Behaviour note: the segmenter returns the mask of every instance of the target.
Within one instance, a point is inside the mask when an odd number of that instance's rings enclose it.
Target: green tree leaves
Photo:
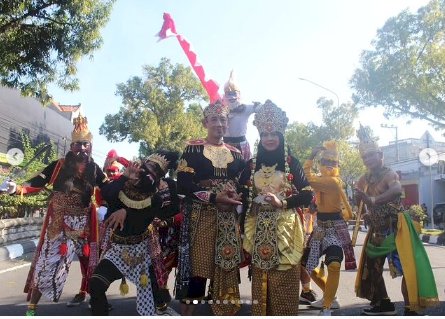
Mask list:
[[[0,218],[7,218],[22,217],[26,214],[32,213],[36,209],[46,207],[49,193],[50,192],[45,190],[36,194],[22,197],[5,194],[0,195]],[[57,159],[55,148],[53,147],[46,153],[44,153],[30,164],[24,172],[20,171],[20,166],[15,169],[19,174],[12,176],[14,181],[19,185],[23,183],[43,170],[43,169],[48,163]],[[30,137],[23,133],[21,134],[24,156],[23,166],[44,146],[44,143],[40,143],[33,147]],[[12,170],[12,169],[8,172],[3,172],[0,175],[0,183],[4,181]]]
[[[361,67],[356,70],[350,82],[354,92],[353,98],[356,103],[364,107],[383,106],[387,117],[393,116],[408,115],[412,117],[427,120],[437,129],[445,129],[445,0],[432,0],[427,6],[420,8],[416,14],[411,14],[406,11],[401,12],[398,16],[388,19],[384,26],[377,32],[377,37],[373,42],[373,50],[363,51],[361,59]]]
[[[204,136],[205,132],[201,123],[202,111],[199,102],[205,101],[207,97],[198,79],[192,74],[191,69],[180,64],[173,65],[168,59],[163,58],[157,66],[143,66],[144,78],[134,76],[125,83],[118,84],[116,94],[122,98],[122,106],[117,114],[107,114],[104,122],[101,126],[99,131],[111,141],[121,141],[140,142],[140,154],[145,156],[160,148],[171,150],[183,151],[186,140]]]
[[[48,84],[54,83],[66,90],[73,90],[78,89],[78,81],[75,76],[77,71],[76,64],[82,56],[92,54],[101,44],[100,30],[108,20],[114,0],[12,0],[10,1],[0,1],[0,84],[21,90],[23,95],[36,97],[44,104],[52,99],[47,88]]]
[[[288,145],[291,149],[292,154],[294,155],[302,162],[308,158],[311,152],[313,147],[321,146],[323,142],[332,139],[338,141],[340,168],[340,173],[343,180],[347,185],[352,186],[353,182],[359,178],[365,171],[364,167],[357,148],[346,141],[355,134],[353,123],[358,115],[358,111],[355,105],[351,103],[343,104],[337,107],[333,107],[333,102],[324,98],[320,98],[317,102],[317,107],[322,110],[322,125],[316,125],[311,122],[306,124],[294,122],[289,125],[286,131],[286,140]]]

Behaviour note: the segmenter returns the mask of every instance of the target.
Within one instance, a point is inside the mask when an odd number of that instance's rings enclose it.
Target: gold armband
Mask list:
[[[287,200],[283,199],[284,200],[281,200],[282,205],[282,209],[287,209]]]

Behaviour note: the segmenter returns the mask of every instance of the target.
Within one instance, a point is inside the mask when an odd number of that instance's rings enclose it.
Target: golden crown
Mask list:
[[[224,92],[226,93],[234,91],[236,91],[240,92],[239,88],[236,84],[234,78],[233,69],[230,74],[229,80],[226,83],[224,87]]]
[[[257,128],[260,134],[266,132],[272,132],[276,131],[284,134],[288,121],[288,119],[285,112],[282,110],[270,100],[266,100],[266,102],[257,109],[253,123]]]
[[[361,156],[369,152],[379,152],[381,151],[376,141],[373,139],[370,127],[368,126],[365,127],[360,124],[360,125],[359,129],[355,132],[360,141],[359,146],[359,152]]]
[[[83,115],[79,114],[78,117],[74,118],[73,121],[74,128],[72,134],[72,142],[87,141],[91,142],[93,137],[92,136],[91,132],[89,131],[87,118],[82,116]]]
[[[321,156],[324,159],[338,162],[338,155],[337,142],[333,140],[329,140],[331,141],[326,141],[322,144],[325,148],[326,149],[322,151]]]
[[[147,161],[151,161],[159,165],[160,167],[163,172],[167,172],[168,168],[169,162],[165,156],[155,153],[154,153],[149,156],[148,155]]]
[[[229,107],[224,105],[223,104],[220,100],[217,100],[215,103],[211,104],[208,105],[204,110],[204,118],[215,115],[219,116],[223,116],[227,117],[229,113]]]

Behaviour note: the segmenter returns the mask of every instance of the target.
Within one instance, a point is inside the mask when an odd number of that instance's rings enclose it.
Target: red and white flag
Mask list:
[[[219,86],[213,79],[206,80],[205,73],[203,66],[197,61],[197,57],[196,53],[192,50],[189,42],[181,35],[177,33],[174,21],[168,13],[164,13],[163,17],[164,21],[163,25],[160,31],[157,35],[159,36],[159,41],[167,38],[168,37],[174,36],[178,39],[179,43],[191,64],[192,67],[208,94],[211,103],[213,103],[221,97],[218,92]]]

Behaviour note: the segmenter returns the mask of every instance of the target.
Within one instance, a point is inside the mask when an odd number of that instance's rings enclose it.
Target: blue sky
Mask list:
[[[158,66],[161,57],[167,57],[174,63],[189,64],[175,37],[158,42],[156,35],[162,25],[164,12],[169,12],[175,21],[177,30],[190,42],[209,78],[216,80],[222,89],[233,68],[245,103],[270,99],[286,111],[290,121],[321,123],[321,115],[315,106],[318,98],[324,96],[337,102],[335,95],[300,78],[305,78],[336,92],[341,103],[351,101],[351,91],[348,83],[354,71],[359,65],[359,57],[362,50],[369,48],[378,28],[382,27],[386,20],[405,9],[415,12],[419,7],[428,4],[427,0],[360,0],[285,0],[227,0],[223,2],[199,0],[116,0],[108,25],[102,30],[103,46],[94,55],[92,59],[86,57],[78,64],[79,91],[71,93],[56,89],[52,91],[55,99],[64,105],[82,103],[83,111],[88,118],[94,137],[94,158],[101,165],[107,152],[113,147],[120,155],[130,158],[137,155],[138,144],[125,142],[110,144],[98,131],[106,113],[115,114],[119,109],[122,100],[115,95],[116,84],[126,82],[131,76],[142,76],[142,65]],[[360,122],[370,126],[379,137],[382,146],[395,139],[395,130],[380,128],[381,123],[398,125],[399,139],[420,137],[428,128],[436,140],[444,140],[439,134],[422,121],[414,121],[409,126],[405,122],[410,119],[384,120],[380,110],[371,109],[360,114]],[[252,143],[257,137],[256,128],[249,124],[247,137]]]

